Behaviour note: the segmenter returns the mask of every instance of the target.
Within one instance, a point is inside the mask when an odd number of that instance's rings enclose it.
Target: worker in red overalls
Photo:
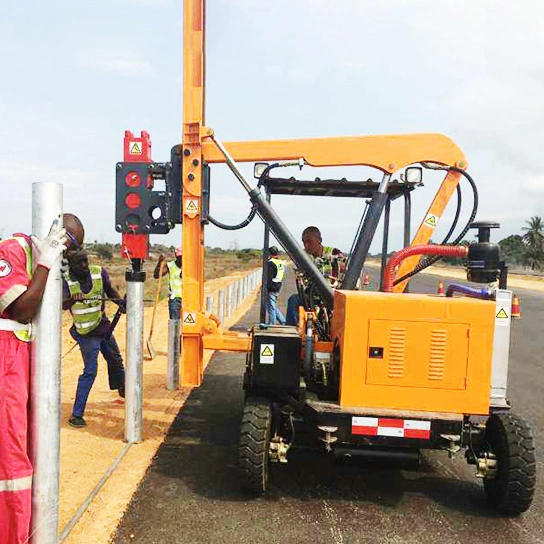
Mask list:
[[[0,242],[0,544],[22,544],[28,541],[31,512],[31,501],[32,467],[28,456],[27,441],[27,412],[29,381],[29,344],[31,337],[30,322],[39,309],[50,269],[60,258],[66,247],[66,232],[56,219],[46,239],[42,240],[20,234]],[[32,248],[34,248],[35,264],[32,259]]]

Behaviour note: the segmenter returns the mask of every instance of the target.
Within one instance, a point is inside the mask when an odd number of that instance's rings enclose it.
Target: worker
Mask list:
[[[125,374],[122,357],[111,327],[111,323],[105,313],[105,297],[107,296],[118,304],[120,313],[126,313],[126,302],[112,285],[106,268],[98,265],[89,267],[87,252],[81,247],[71,247],[67,253],[68,271],[64,276],[63,289],[63,309],[71,312],[73,319],[73,325],[70,330],[70,334],[78,344],[82,354],[84,366],[83,372],[79,377],[72,414],[68,421],[71,426],[81,428],[87,425],[83,416],[89,395],[97,374],[98,359],[101,352],[107,364],[110,391],[115,389],[123,399],[125,395]]]
[[[339,284],[345,271],[345,256],[340,249],[322,245],[322,236],[320,230],[314,226],[309,226],[302,232],[302,240],[305,250],[310,256],[322,275],[335,287]],[[302,302],[299,294],[294,294],[289,297],[287,306],[286,325],[297,325],[298,321],[298,309]]]
[[[268,249],[269,257],[267,268],[267,298],[268,324],[278,324],[285,325],[285,318],[278,307],[278,298],[282,285],[283,280],[285,273],[285,263],[279,259],[279,250],[275,245]]]
[[[179,320],[180,318],[182,302],[182,247],[176,247],[174,254],[175,259],[166,263],[167,267],[163,266],[162,276],[169,274],[169,318],[172,320]],[[154,278],[158,280],[162,262],[163,263],[165,260],[165,256],[161,254],[154,271]]]
[[[48,235],[43,241],[20,233],[0,242],[0,543],[5,544],[22,544],[28,542],[31,512],[31,486],[33,470],[27,449],[28,437],[27,429],[28,413],[30,346],[30,323],[39,310],[50,269],[59,261],[66,246],[66,232],[55,220]],[[34,260],[33,264],[32,245],[34,249]]]

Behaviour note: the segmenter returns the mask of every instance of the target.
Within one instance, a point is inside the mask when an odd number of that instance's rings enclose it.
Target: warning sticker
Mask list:
[[[434,228],[438,225],[439,217],[433,214],[428,214],[428,215],[423,223],[429,227]]]
[[[274,352],[275,344],[262,344],[260,348],[260,364],[274,364]]]
[[[198,214],[199,210],[199,201],[194,199],[185,199],[185,204],[184,209],[185,215],[186,215],[190,217],[194,217]]]
[[[186,325],[194,325],[196,322],[196,313],[190,312],[184,312],[183,323]]]
[[[504,308],[500,308],[500,309],[496,315],[496,318],[501,319],[508,319],[508,317],[509,317],[507,312]]]
[[[132,141],[131,141],[129,145],[129,153],[133,155],[141,155],[142,153],[142,146],[140,142]]]

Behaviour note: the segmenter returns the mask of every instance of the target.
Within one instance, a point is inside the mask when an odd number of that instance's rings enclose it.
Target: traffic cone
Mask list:
[[[370,277],[368,273],[364,275],[363,284],[365,286],[371,285],[370,284]]]
[[[521,314],[520,301],[517,295],[513,295],[512,302],[511,313],[511,317],[514,318],[521,318]]]
[[[438,282],[437,290],[437,294],[440,296],[445,296],[445,290],[444,283],[441,281]]]

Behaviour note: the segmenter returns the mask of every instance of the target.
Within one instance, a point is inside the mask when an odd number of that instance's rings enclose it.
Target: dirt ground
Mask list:
[[[69,315],[65,311],[63,327],[62,392],[60,502],[60,521],[59,528],[61,532],[96,485],[124,448],[124,402],[115,391],[109,391],[105,361],[100,356],[99,373],[91,393],[85,414],[88,425],[85,429],[74,429],[66,423],[71,414],[78,377],[82,370],[82,359],[78,347],[67,353],[74,344],[68,332],[71,322]],[[143,430],[144,442],[131,447],[115,471],[65,540],[67,544],[104,543],[109,541],[116,526],[168,429],[190,391],[188,387],[177,391],[167,391],[165,385],[168,311],[167,301],[163,300],[158,306],[152,343],[157,356],[152,361],[144,360]],[[208,296],[244,274],[237,273],[206,282],[205,292]],[[256,289],[223,325],[228,327],[247,311],[257,296]],[[125,346],[125,318],[123,317],[116,328],[115,335],[123,354]],[[145,340],[148,334],[153,307],[146,307],[145,312]],[[212,355],[213,351],[205,351],[206,365]]]

